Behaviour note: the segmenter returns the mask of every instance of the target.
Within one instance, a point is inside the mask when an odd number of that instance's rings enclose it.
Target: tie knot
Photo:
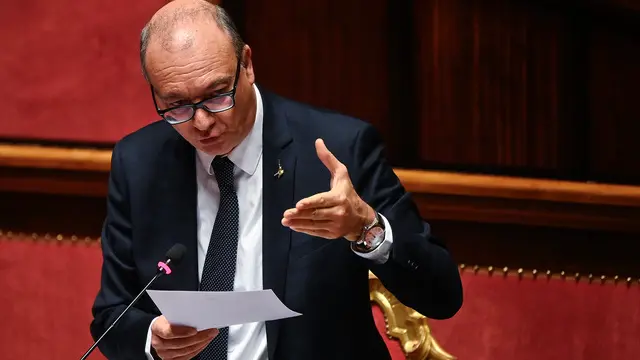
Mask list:
[[[218,182],[219,187],[229,187],[233,188],[234,172],[234,163],[225,156],[223,157],[216,156],[213,160],[211,165],[213,169],[215,175]]]

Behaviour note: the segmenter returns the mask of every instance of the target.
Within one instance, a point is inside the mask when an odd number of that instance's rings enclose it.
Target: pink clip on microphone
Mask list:
[[[166,276],[167,275],[171,274],[172,271],[169,266],[165,263],[161,261],[159,262],[158,263],[158,267],[165,271]]]

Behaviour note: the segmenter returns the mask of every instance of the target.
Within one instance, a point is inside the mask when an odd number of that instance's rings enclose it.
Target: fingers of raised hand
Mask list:
[[[288,227],[297,232],[304,233],[313,236],[321,237],[327,239],[336,239],[341,237],[340,232],[336,228],[329,225],[325,226],[326,227],[321,227],[316,224],[312,225],[293,225]]]
[[[337,232],[329,231],[331,230],[320,229],[300,228],[296,228],[292,227],[292,230],[310,235],[327,239],[335,239],[340,237],[340,235],[337,235]]]
[[[304,219],[320,221],[318,220],[332,220],[337,214],[334,208],[316,208],[300,209],[295,208],[289,209],[284,213],[284,219],[297,220]]]
[[[296,209],[301,210],[313,209],[320,208],[327,208],[340,205],[346,203],[347,199],[346,195],[341,193],[336,190],[332,190],[328,192],[319,193],[303,199],[299,201],[296,205]]]
[[[347,222],[347,211],[345,207],[337,206],[336,207],[300,210],[296,209],[290,209],[286,211],[282,220],[282,224],[296,231],[329,239],[333,239],[338,238],[344,235]]]

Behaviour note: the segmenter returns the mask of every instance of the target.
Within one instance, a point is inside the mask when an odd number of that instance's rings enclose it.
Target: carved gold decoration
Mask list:
[[[440,346],[432,335],[427,322],[427,318],[416,311],[404,305],[392,294],[383,286],[381,282],[374,274],[370,273],[369,278],[370,300],[380,306],[384,315],[387,329],[387,335],[398,340],[408,360],[453,360],[457,358],[448,353]]]

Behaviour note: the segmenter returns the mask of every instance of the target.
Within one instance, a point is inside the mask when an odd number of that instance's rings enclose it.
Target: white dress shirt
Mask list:
[[[234,291],[263,290],[262,249],[262,211],[263,187],[262,156],[263,105],[259,89],[254,85],[257,102],[256,116],[253,128],[248,135],[228,156],[235,165],[234,176],[239,208],[239,232]],[[211,166],[214,157],[198,150],[196,160],[197,188],[197,237],[198,278],[201,279],[210,238],[219,205],[220,195],[216,179]],[[229,326],[228,360],[258,360],[267,359],[267,344],[265,322],[252,323]],[[388,220],[383,217],[385,225],[385,239],[381,245],[370,253],[354,253],[377,262],[387,262],[393,238]],[[150,326],[145,347],[146,358],[153,360],[150,353],[151,343],[151,326]]]

